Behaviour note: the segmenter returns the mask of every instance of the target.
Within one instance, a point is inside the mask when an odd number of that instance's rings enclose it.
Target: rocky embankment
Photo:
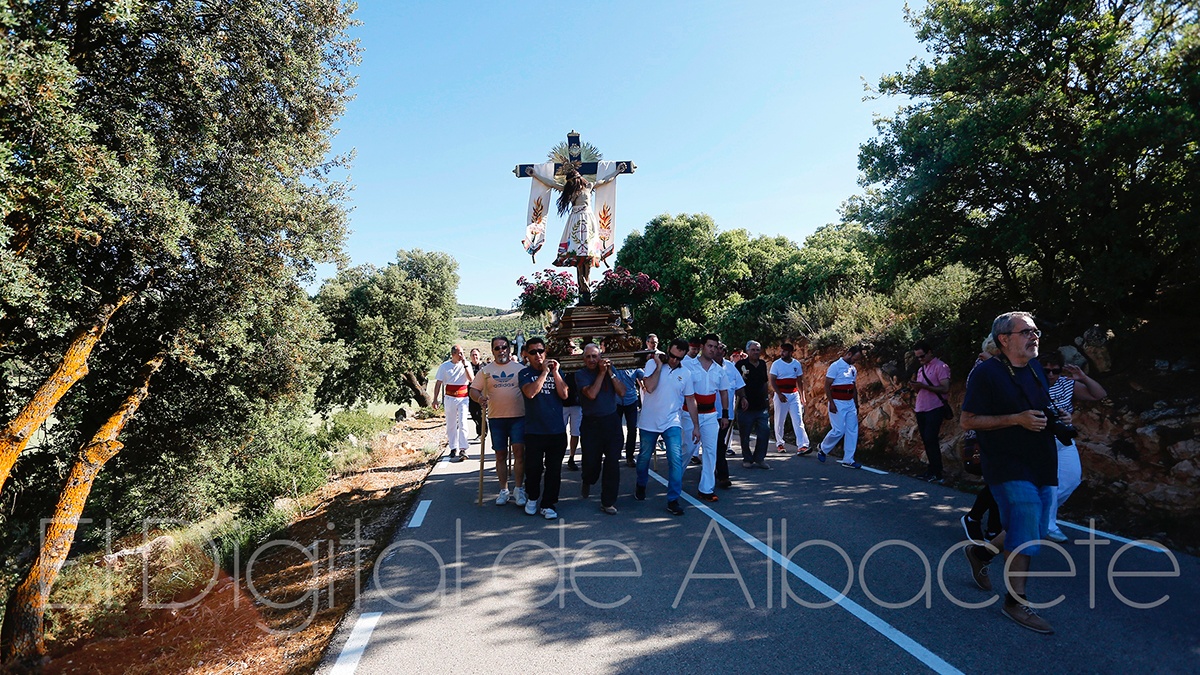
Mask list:
[[[1165,535],[1184,548],[1195,548],[1197,529],[1184,517],[1200,512],[1200,388],[1192,387],[1197,368],[1186,359],[1152,361],[1152,367],[1119,371],[1104,345],[1105,336],[1090,330],[1072,344],[1059,347],[1069,362],[1078,364],[1107,388],[1110,397],[1098,402],[1077,404],[1075,415],[1084,481],[1063,512],[1105,516],[1112,522],[1140,521],[1143,531],[1131,533],[1140,536]],[[924,463],[924,449],[917,431],[911,394],[906,394],[895,374],[903,370],[895,360],[885,363],[869,357],[859,364],[860,407],[861,415],[859,448],[862,458],[886,464]],[[823,387],[825,369],[841,352],[830,350],[816,352],[800,344],[797,355],[804,365],[806,390],[811,394],[804,412],[806,427],[820,437],[829,429]],[[978,480],[962,472],[960,453],[963,434],[956,417],[942,429],[942,452],[948,478]],[[957,414],[964,395],[966,366],[952,363],[953,376],[950,400]],[[1051,344],[1043,344],[1043,350],[1056,348]]]

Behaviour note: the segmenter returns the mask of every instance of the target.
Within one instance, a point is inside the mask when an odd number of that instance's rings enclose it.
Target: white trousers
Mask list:
[[[837,412],[828,414],[832,430],[826,435],[821,444],[821,451],[828,454],[838,442],[844,438],[844,457],[842,461],[846,463],[853,463],[855,454],[859,427],[858,414],[854,400],[836,401]]]
[[[699,415],[700,433],[701,440],[699,445],[703,446],[701,474],[698,486],[699,492],[709,494],[713,493],[715,486],[716,449],[719,430],[719,415],[714,412]],[[687,459],[693,456],[698,446],[692,442],[692,424],[690,414],[681,413],[683,444],[683,457]]]
[[[784,443],[784,426],[789,416],[792,421],[793,430],[795,430],[797,449],[809,447],[809,439],[805,429],[802,414],[802,409],[799,399],[799,391],[785,394],[786,402],[781,402],[775,393],[774,398],[774,414],[776,445],[782,447]]]
[[[1065,446],[1056,440],[1058,463],[1058,485],[1056,489],[1056,498],[1052,503],[1049,521],[1049,532],[1060,531],[1056,523],[1059,509],[1081,483],[1082,471],[1080,458],[1077,447],[1074,442]]]
[[[469,418],[468,408],[469,402],[469,397],[457,397],[445,396],[444,401],[448,446],[452,450],[466,450],[468,446],[466,431],[466,423]]]

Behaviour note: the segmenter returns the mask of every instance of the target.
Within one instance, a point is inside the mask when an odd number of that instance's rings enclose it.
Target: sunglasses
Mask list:
[[[673,353],[668,353],[667,356],[668,359],[673,359],[678,360],[684,357],[681,356]]]
[[[533,355],[540,355],[545,354],[546,350],[544,349],[530,349],[532,350],[528,350],[528,354]]]
[[[498,347],[494,347],[493,346],[492,351],[501,351],[508,350],[509,346],[505,345],[503,346]]]
[[[1049,374],[1059,374],[1063,372],[1063,368],[1045,368],[1045,372]]]

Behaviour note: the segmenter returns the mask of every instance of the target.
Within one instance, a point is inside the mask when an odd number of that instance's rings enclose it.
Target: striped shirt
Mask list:
[[[1049,387],[1049,391],[1050,397],[1056,407],[1068,413],[1073,413],[1073,398],[1075,381],[1069,377],[1059,376],[1056,382]]]

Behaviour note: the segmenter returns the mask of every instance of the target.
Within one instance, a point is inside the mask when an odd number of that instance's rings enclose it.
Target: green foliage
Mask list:
[[[934,0],[910,19],[932,55],[879,82],[881,94],[913,97],[892,118],[879,121],[879,135],[862,146],[860,158],[867,194],[852,202],[849,212],[881,237],[880,260],[889,273],[923,275],[956,261],[986,274],[1003,292],[1002,309],[1030,303],[1044,315],[1131,316],[1164,288],[1195,278],[1200,270],[1200,228],[1195,227],[1200,183],[1200,117],[1195,114],[1200,88],[1198,7],[1194,2],[1147,0],[1113,3],[1078,0],[1055,3],[997,3],[980,0]]]
[[[460,339],[475,341],[487,341],[496,336],[506,336],[510,339],[520,331],[528,338],[535,335],[544,336],[545,332],[545,326],[543,321],[526,319],[519,316],[511,316],[501,319],[468,320],[458,319],[453,322]]]
[[[979,275],[960,265],[951,265],[936,274],[916,280],[901,278],[890,293],[864,290],[853,293],[824,293],[803,306],[791,308],[788,312],[784,334],[805,338],[817,348],[840,347],[863,343],[870,343],[877,354],[884,356],[902,353],[918,339],[928,339],[936,343],[945,342],[950,348],[940,353],[957,353],[958,349],[971,349],[969,333],[961,335],[956,329],[961,313],[978,290]]]
[[[506,310],[495,308],[473,305],[457,304],[456,318],[465,317],[480,317],[495,316],[508,313],[511,310]]]
[[[368,265],[345,270],[323,285],[314,300],[334,329],[330,341],[344,345],[347,351],[346,364],[338,364],[327,371],[317,393],[317,405],[325,411],[336,405],[351,407],[363,402],[378,401],[401,404],[414,400],[423,405],[427,405],[426,376],[432,367],[442,361],[454,338],[452,318],[456,311],[457,263],[445,253],[401,250],[397,254],[397,261],[380,270]]]

